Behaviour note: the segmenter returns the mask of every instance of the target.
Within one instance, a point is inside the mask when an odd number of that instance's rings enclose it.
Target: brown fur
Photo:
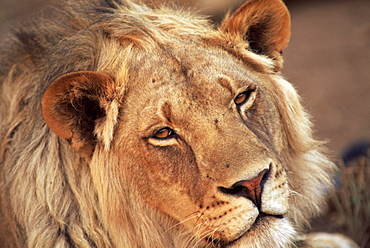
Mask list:
[[[287,45],[290,34],[289,14],[280,0],[250,0],[215,29],[205,19],[185,11],[161,7],[153,10],[127,1],[79,1],[64,2],[53,14],[54,18],[20,24],[2,45],[1,60],[0,129],[1,200],[2,221],[0,238],[5,247],[266,247],[290,247],[304,245],[299,235],[311,217],[319,213],[331,184],[332,163],[322,154],[321,143],[312,138],[311,124],[295,90],[279,73],[282,63],[281,50]],[[255,178],[262,171],[268,171],[264,178],[260,204],[251,202],[248,198],[229,193],[234,183]],[[174,135],[164,139],[155,138],[157,131],[168,127],[174,131]],[[237,106],[234,100],[242,92],[250,94],[249,99]]]

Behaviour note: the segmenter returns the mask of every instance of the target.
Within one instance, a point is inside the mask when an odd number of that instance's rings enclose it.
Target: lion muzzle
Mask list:
[[[248,180],[242,180],[237,182],[230,188],[225,188],[221,187],[219,188],[221,192],[231,195],[244,197],[252,201],[260,210],[261,206],[261,198],[263,187],[263,185],[267,178],[269,173],[269,169],[265,169],[259,173],[258,176],[252,179]]]

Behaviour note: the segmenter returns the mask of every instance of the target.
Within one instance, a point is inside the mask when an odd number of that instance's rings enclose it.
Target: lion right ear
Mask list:
[[[290,38],[290,15],[284,3],[280,0],[250,0],[245,3],[223,22],[220,29],[232,36],[236,36],[245,40],[249,43],[249,47],[254,53],[265,55],[273,59],[280,59],[282,50],[286,47]]]
[[[99,121],[107,115],[106,111],[108,102],[112,100],[114,95],[112,88],[113,80],[109,75],[96,72],[76,72],[63,75],[58,78],[49,86],[44,95],[42,101],[42,110],[45,121],[52,131],[60,137],[69,141],[72,147],[80,153],[82,157],[91,158],[97,142],[96,136],[94,132]]]

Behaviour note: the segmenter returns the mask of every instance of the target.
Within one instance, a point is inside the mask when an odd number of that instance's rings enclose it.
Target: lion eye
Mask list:
[[[172,129],[168,128],[164,128],[160,129],[161,130],[155,132],[152,137],[156,139],[166,139],[174,135],[175,133]]]
[[[236,96],[236,98],[234,100],[235,104],[238,105],[245,104],[243,103],[247,102],[251,95],[252,91],[253,90],[246,90],[248,91],[243,92]]]

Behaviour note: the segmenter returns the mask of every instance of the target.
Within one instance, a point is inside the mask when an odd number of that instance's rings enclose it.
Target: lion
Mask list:
[[[311,218],[319,214],[332,185],[333,164],[324,153],[324,143],[313,138],[311,122],[294,87],[283,78],[281,71],[283,61],[282,52],[290,39],[290,19],[288,10],[280,0],[249,0],[216,27],[207,18],[184,9],[161,6],[151,8],[126,0],[77,0],[63,2],[49,14],[16,25],[1,46],[0,142],[1,190],[1,217],[0,241],[3,247],[224,247],[232,248],[245,247],[265,248],[312,247],[304,232]]]

